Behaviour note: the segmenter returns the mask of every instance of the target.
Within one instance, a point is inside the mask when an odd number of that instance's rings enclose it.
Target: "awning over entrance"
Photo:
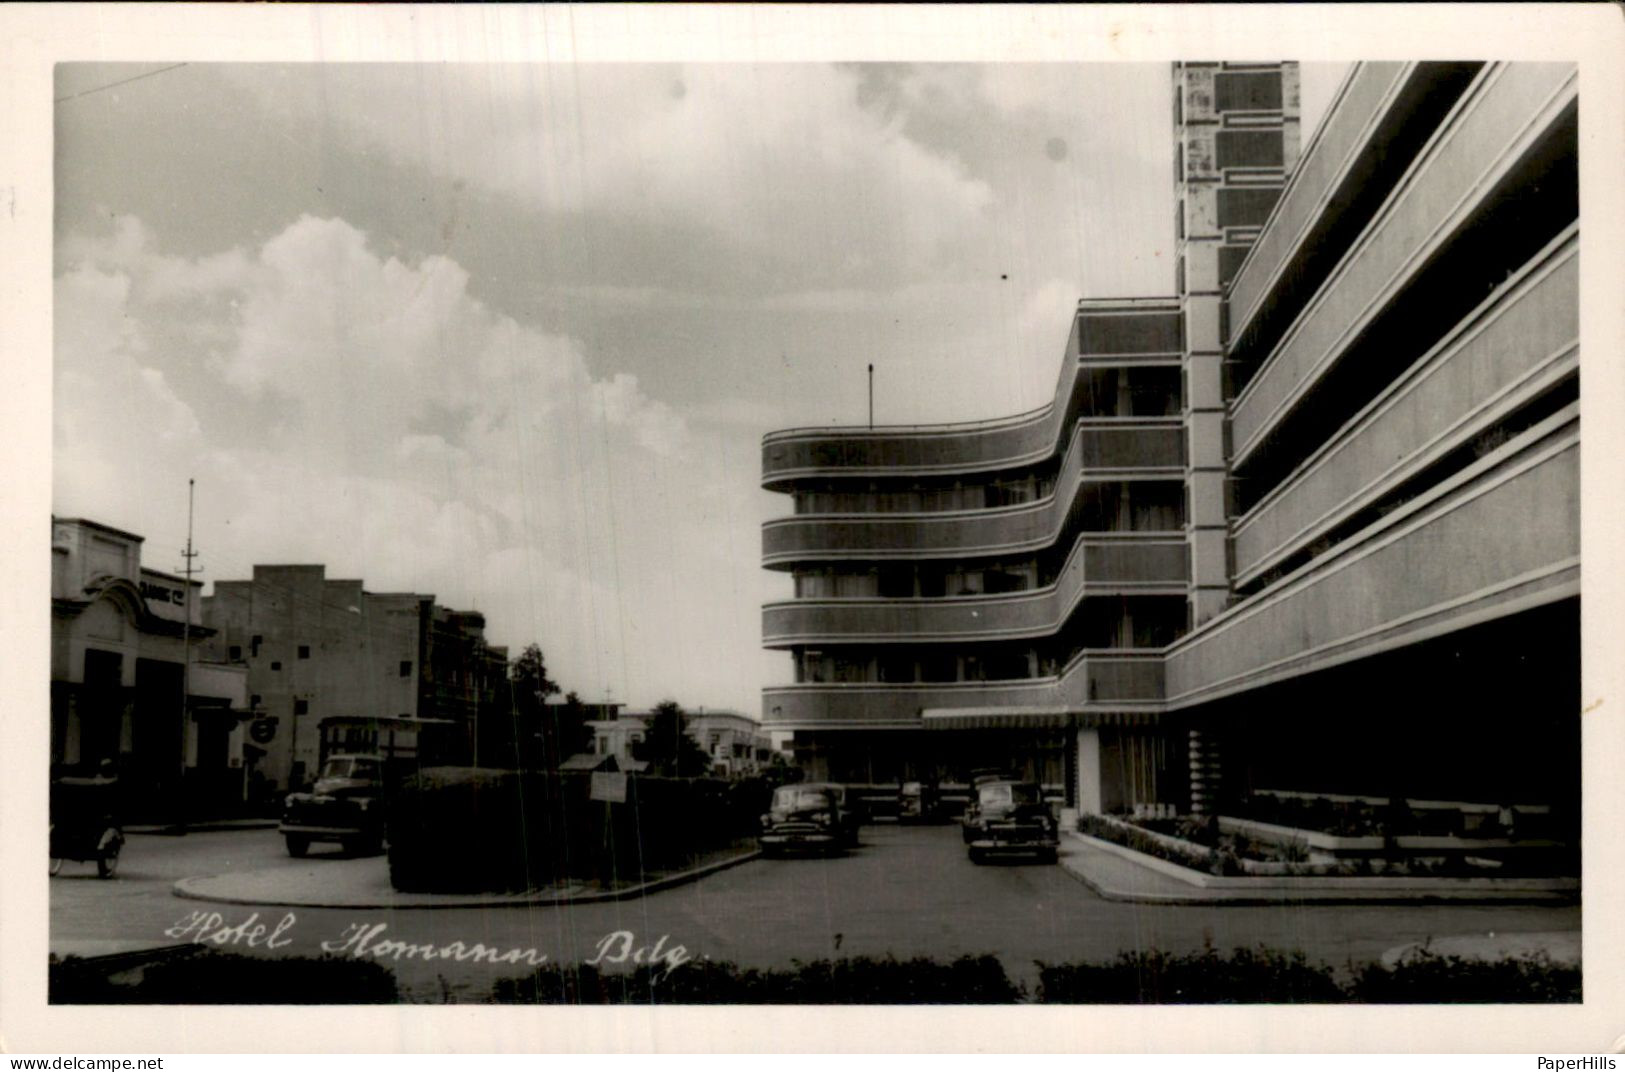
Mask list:
[[[985,708],[925,709],[922,713],[922,725],[927,729],[962,730],[995,729],[1046,729],[1091,728],[1103,726],[1150,726],[1158,723],[1158,713],[1153,711],[1093,711],[1064,708],[1002,708]]]

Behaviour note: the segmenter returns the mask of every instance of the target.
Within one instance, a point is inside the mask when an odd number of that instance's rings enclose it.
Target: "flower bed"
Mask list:
[[[1515,878],[1562,876],[1568,856],[1560,844],[1545,842],[1511,844],[1504,839],[1341,837],[1220,817],[1193,817],[1125,819],[1087,814],[1079,818],[1079,832],[1204,873],[1223,876],[1390,877]]]

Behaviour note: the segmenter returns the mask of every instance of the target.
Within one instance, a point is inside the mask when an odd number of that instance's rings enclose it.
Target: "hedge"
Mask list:
[[[1225,957],[1210,948],[1199,954],[1172,954],[1159,951],[1126,951],[1110,962],[1040,965],[1039,1001],[1047,1003],[1157,1004],[1332,1003],[1350,1000],[1329,968],[1309,964],[1301,952],[1287,953],[1239,948]]]
[[[496,981],[487,1001],[528,1004],[1004,1004],[1031,1001],[1058,1004],[1286,1004],[1573,1003],[1581,1001],[1581,970],[1537,955],[1486,962],[1424,953],[1397,968],[1370,964],[1341,979],[1327,966],[1309,963],[1302,954],[1240,948],[1224,956],[1209,948],[1199,953],[1125,952],[1108,962],[1041,964],[1036,995],[1011,982],[996,956],[964,956],[952,961],[861,957],[793,964],[790,968],[761,970],[699,959],[669,971],[663,966],[642,966],[629,973],[602,972],[592,965],[544,965],[531,974]],[[52,1004],[387,1004],[402,1000],[388,965],[342,957],[265,957],[203,950],[149,964],[123,983],[109,980],[105,966],[80,958],[51,959],[48,998]]]
[[[728,962],[692,961],[668,973],[664,967],[641,967],[627,974],[606,974],[589,965],[541,969],[530,975],[499,981],[492,996],[496,1002],[536,1004],[977,1004],[1014,1003],[1024,1000],[1024,992],[1009,980],[996,956],[961,957],[946,964],[925,957],[908,960],[863,958],[797,963],[787,969],[746,969]]]
[[[331,956],[313,957],[256,956],[204,950],[144,965],[128,983],[109,980],[106,968],[91,960],[69,957],[49,963],[48,998],[52,1004],[392,1004],[400,999],[393,973],[386,966],[370,961]]]
[[[1581,971],[1579,966],[1555,964],[1542,954],[1484,962],[1425,952],[1395,969],[1373,964],[1360,969],[1349,988],[1350,1001],[1377,1004],[1444,1003],[1571,1003],[1582,1001]]]
[[[591,776],[584,772],[524,772],[464,767],[428,768],[408,778],[390,800],[387,815],[391,881],[397,890],[423,892],[513,891],[544,887],[563,880],[588,880],[607,885],[639,880],[648,874],[692,865],[700,855],[754,834],[769,795],[765,783],[627,775],[627,801],[613,804],[590,799]]]

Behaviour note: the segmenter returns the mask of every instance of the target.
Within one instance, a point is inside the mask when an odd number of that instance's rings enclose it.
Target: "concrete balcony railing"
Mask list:
[[[1232,405],[1233,464],[1241,466],[1277,423],[1421,269],[1489,201],[1497,183],[1562,115],[1577,94],[1577,72],[1572,64],[1520,63],[1490,65],[1475,81],[1380,212]]]
[[[1356,64],[1327,112],[1327,118],[1292,175],[1265,227],[1233,280],[1229,294],[1232,338],[1241,336],[1322,213],[1328,210],[1332,192],[1338,186],[1378,125],[1383,112],[1393,105],[1399,88],[1418,66],[1414,63],[1381,62]]]
[[[962,707],[1009,708],[1018,713],[1022,708],[1066,706],[1084,712],[1093,704],[1126,706],[1130,709],[1154,709],[1162,695],[1163,675],[1160,653],[1101,652],[1084,652],[1064,676],[1013,681],[892,684],[879,683],[797,684],[763,689],[763,722],[769,729],[919,728],[923,710]]]
[[[1579,590],[1579,451],[1578,406],[1573,404],[1253,598],[1237,605],[1170,647],[1166,661],[1168,709],[1192,705],[1577,594]]]
[[[1027,467],[1052,459],[1064,446],[1063,437],[1078,414],[1077,395],[1081,379],[1092,368],[1148,362],[1165,363],[1178,358],[1179,307],[1165,299],[1107,299],[1080,303],[1051,403],[1027,413],[989,420],[909,426],[795,428],[771,432],[762,438],[762,485],[769,490],[790,491],[799,480],[823,477],[897,477],[969,474]],[[1084,332],[1084,325],[1109,318],[1141,322],[1136,330]]]
[[[936,598],[802,599],[767,604],[763,611],[763,645],[772,649],[821,643],[902,642],[1006,639],[1054,635],[1082,599],[1091,594],[1184,594],[1188,571],[1188,548],[1183,536],[1137,537],[1084,538],[1075,546],[1054,586],[1022,593]]]
[[[1472,438],[1578,367],[1578,225],[1569,229],[1453,331],[1305,463],[1303,467],[1235,524],[1235,580],[1243,586]]]
[[[1091,477],[1164,472],[1171,477],[1184,475],[1184,431],[1180,419],[1118,418],[1078,422],[1052,496],[1031,504],[982,510],[908,514],[796,515],[767,522],[763,528],[763,565],[783,566],[802,560],[860,559],[874,560],[1018,553],[1048,547],[1059,538],[1062,526],[1086,473]]]

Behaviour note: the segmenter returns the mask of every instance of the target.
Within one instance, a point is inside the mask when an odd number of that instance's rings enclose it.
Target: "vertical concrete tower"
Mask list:
[[[1263,227],[1298,157],[1300,141],[1299,78],[1296,62],[1266,64],[1178,63],[1173,65],[1176,203],[1176,288],[1185,326],[1183,355],[1188,539],[1190,543],[1190,628],[1197,628],[1225,607],[1231,597],[1228,536],[1226,403],[1231,395],[1225,361],[1224,291]]]
[[[1187,538],[1189,542],[1189,628],[1197,629],[1231,602],[1232,557],[1229,542],[1230,497],[1227,404],[1233,393],[1225,361],[1226,335],[1224,292],[1275,207],[1300,147],[1299,80],[1296,62],[1264,64],[1176,63],[1173,67],[1176,217],[1176,290],[1185,329],[1183,349]],[[1207,813],[1221,796],[1222,744],[1214,733],[1192,729],[1188,746],[1191,806],[1195,813]]]

